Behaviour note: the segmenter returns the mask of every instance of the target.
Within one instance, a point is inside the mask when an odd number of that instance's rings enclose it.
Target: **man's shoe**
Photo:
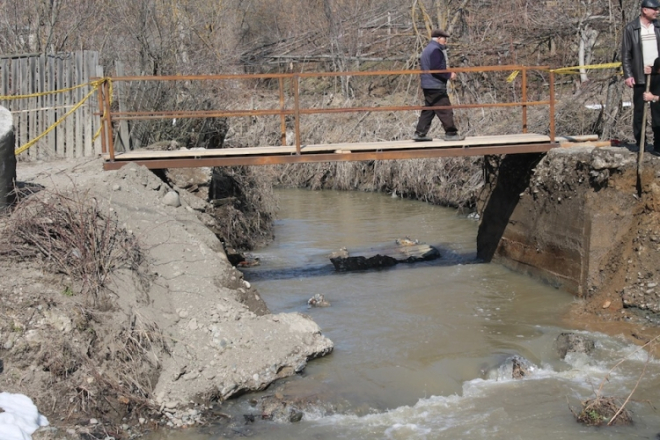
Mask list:
[[[465,135],[464,135],[457,133],[448,133],[450,134],[445,134],[444,139],[447,141],[460,141],[465,139]]]
[[[432,141],[433,139],[429,137],[426,136],[428,135],[422,135],[418,133],[415,133],[413,137],[413,140],[418,142],[421,141]]]

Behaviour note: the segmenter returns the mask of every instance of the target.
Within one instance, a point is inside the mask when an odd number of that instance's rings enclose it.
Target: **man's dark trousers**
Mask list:
[[[453,109],[438,109],[434,110],[422,110],[415,132],[421,135],[426,135],[430,128],[434,116],[437,115],[441,122],[444,129],[447,134],[457,133],[457,129],[454,122],[453,113]],[[423,89],[426,106],[450,106],[451,104],[446,89]]]

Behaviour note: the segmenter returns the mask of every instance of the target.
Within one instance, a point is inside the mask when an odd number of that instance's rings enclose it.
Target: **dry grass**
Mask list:
[[[120,268],[128,268],[138,272],[143,259],[143,253],[135,236],[119,226],[116,214],[102,212],[96,200],[88,194],[79,192],[75,188],[69,193],[44,191],[19,200],[10,216],[6,220],[5,232],[0,240],[0,255],[11,256],[22,259],[29,258],[40,258],[46,263],[45,267],[57,273],[63,273],[79,284],[81,293],[94,304],[98,302],[112,272]]]
[[[111,426],[118,426],[128,420],[146,416],[155,413],[157,409],[152,400],[152,393],[160,373],[161,364],[160,357],[170,354],[164,336],[159,328],[138,315],[131,315],[126,323],[116,326],[111,325],[96,327],[90,322],[83,332],[89,338],[84,344],[70,345],[68,361],[77,368],[63,375],[52,369],[46,370],[58,376],[53,382],[53,392],[57,394],[56,401],[57,411],[70,421],[78,420],[83,414],[89,417],[101,417],[107,421],[112,420]],[[59,367],[62,361],[62,356],[56,356],[55,361],[47,359],[52,350],[45,350],[40,358],[45,362],[44,368],[54,364]],[[54,345],[67,342],[61,339],[54,339]],[[98,315],[95,319],[102,321],[107,318]]]
[[[112,420],[115,428],[127,420],[149,414],[156,410],[150,400],[161,366],[161,357],[170,353],[163,334],[156,324],[139,315],[131,314],[126,322],[120,312],[116,312],[108,288],[115,270],[126,269],[137,275],[136,288],[145,287],[139,283],[144,279],[142,263],[144,258],[140,245],[132,234],[119,225],[116,214],[102,210],[96,200],[87,193],[78,191],[75,187],[69,193],[42,191],[20,199],[9,216],[3,218],[3,233],[0,239],[0,258],[28,262],[27,267],[38,265],[75,283],[76,287],[65,285],[57,288],[55,296],[50,293],[34,293],[40,297],[22,299],[28,303],[44,303],[48,311],[62,317],[62,322],[71,322],[70,330],[58,329],[43,333],[36,343],[21,343],[6,355],[15,364],[33,365],[40,371],[49,372],[49,386],[40,397],[50,401],[50,411],[61,419],[77,423],[81,416]],[[5,298],[3,305],[15,315],[16,322],[30,323],[30,308],[18,307]],[[79,298],[73,291],[82,293]],[[60,302],[67,305],[57,307]],[[25,331],[22,327],[14,331]]]

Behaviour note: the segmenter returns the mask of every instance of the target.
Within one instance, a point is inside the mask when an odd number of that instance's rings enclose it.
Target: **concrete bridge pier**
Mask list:
[[[15,153],[15,141],[13,119],[10,111],[6,108],[0,106],[0,211],[5,209],[15,201],[16,163],[17,164]]]
[[[645,160],[642,182],[642,196],[638,197],[636,187],[636,152],[623,148],[574,147],[553,149],[546,154],[524,154],[485,158],[486,184],[479,205],[481,220],[477,240],[477,254],[483,261],[500,263],[516,271],[536,277],[580,297],[588,297],[600,291],[621,293],[632,280],[638,280],[645,296],[648,290],[659,296],[643,304],[657,304],[660,312],[660,293],[647,286],[660,285],[660,244],[660,188],[657,177],[660,173],[660,159],[651,156]]]

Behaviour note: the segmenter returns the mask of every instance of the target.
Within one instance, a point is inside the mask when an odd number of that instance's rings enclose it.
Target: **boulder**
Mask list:
[[[577,334],[564,332],[559,335],[556,340],[555,344],[558,354],[563,360],[569,352],[582,353],[589,354],[595,349],[595,342],[587,337]]]
[[[330,255],[330,260],[337,271],[351,271],[390,267],[402,262],[411,263],[436,259],[440,257],[440,253],[435,247],[413,240],[407,239],[397,239],[394,245],[384,245],[379,247],[362,250],[353,251],[353,256],[346,248],[342,248]]]

